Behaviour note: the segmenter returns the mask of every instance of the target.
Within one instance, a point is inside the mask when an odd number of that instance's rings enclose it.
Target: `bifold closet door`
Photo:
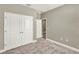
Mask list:
[[[33,17],[31,16],[25,16],[25,28],[24,33],[25,41],[23,42],[28,43],[33,41]],[[27,40],[27,41],[26,42],[26,40]]]
[[[4,22],[4,45],[5,49],[9,49],[17,47],[18,44],[19,46],[19,39],[20,41],[19,34],[19,16],[16,14],[9,13],[5,13]]]
[[[4,45],[5,49],[11,49],[25,44],[30,43],[33,41],[33,17],[31,16],[21,15],[13,13],[5,13],[4,18]]]
[[[29,16],[23,16],[25,15],[21,16],[21,21],[20,19],[21,25],[20,23],[21,27],[21,44],[23,45],[29,43],[33,41],[33,17]]]

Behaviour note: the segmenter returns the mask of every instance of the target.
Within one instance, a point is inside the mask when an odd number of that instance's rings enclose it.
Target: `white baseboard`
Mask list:
[[[0,53],[4,52],[11,49],[3,49],[5,50],[1,50]],[[37,42],[37,40],[32,40],[34,41],[30,42],[31,43]],[[29,44],[28,42],[27,44]],[[19,45],[18,47],[20,47]],[[15,48],[17,48],[16,46]],[[13,49],[13,48],[12,47],[12,49]]]
[[[79,52],[79,49],[69,46],[59,42],[49,39],[45,39],[48,40],[59,45],[72,50],[76,52]]]

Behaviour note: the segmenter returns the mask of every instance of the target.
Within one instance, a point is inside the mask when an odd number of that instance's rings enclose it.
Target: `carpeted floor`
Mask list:
[[[2,53],[3,54],[74,54],[79,53],[74,51],[73,51],[66,48],[60,46],[47,40],[41,39],[37,41],[38,42],[27,44],[28,45],[23,45],[23,46],[12,49]]]

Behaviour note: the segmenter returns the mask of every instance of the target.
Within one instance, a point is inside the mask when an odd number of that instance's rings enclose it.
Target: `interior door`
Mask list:
[[[36,34],[37,32],[36,37],[37,38],[41,38],[42,36],[42,21],[43,20],[40,19],[36,20]]]
[[[5,13],[4,26],[4,41],[5,49],[10,49],[16,47],[17,47],[18,43],[17,40],[19,40],[19,18],[18,20],[19,17],[15,14],[9,13]]]

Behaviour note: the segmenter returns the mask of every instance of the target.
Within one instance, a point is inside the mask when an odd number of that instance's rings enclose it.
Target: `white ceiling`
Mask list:
[[[42,12],[46,12],[47,11],[55,8],[63,5],[64,4],[28,4],[24,5],[34,9],[39,11]]]

